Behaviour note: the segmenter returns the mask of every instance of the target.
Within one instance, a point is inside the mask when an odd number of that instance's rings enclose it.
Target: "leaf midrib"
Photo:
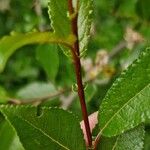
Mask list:
[[[32,127],[36,129],[42,133],[43,135],[47,137],[55,143],[56,143],[60,146],[66,150],[71,150],[65,146],[58,141],[54,139],[54,138],[50,136],[39,128],[37,127],[33,124],[27,120],[17,115],[15,116],[17,117],[23,121],[24,121]]]
[[[115,113],[109,120],[98,134],[98,135],[102,135],[101,134],[104,130],[111,122],[116,115],[125,107],[129,104],[132,100],[133,99],[136,97],[144,90],[150,85],[150,83],[148,84],[146,85],[148,86],[146,86],[135,95],[130,99],[128,100],[130,101],[128,101]]]

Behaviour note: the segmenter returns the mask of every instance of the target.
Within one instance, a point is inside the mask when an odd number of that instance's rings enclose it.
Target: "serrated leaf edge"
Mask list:
[[[71,150],[69,149],[58,141],[54,139],[50,136],[48,135],[40,129],[35,126],[31,123],[25,119],[22,118],[17,115],[15,116],[22,120],[29,124],[29,125],[33,127],[39,131],[44,135],[48,137],[50,139],[55,143],[56,143],[60,146],[67,150]],[[36,108],[37,111],[37,107],[36,106],[28,105],[25,106],[21,105],[22,106],[17,105],[13,106],[15,105],[0,105],[0,108],[1,109],[1,107],[7,109],[10,107],[11,108],[17,109],[26,108],[24,109],[29,108]],[[47,110],[60,110],[64,112],[67,112],[79,121],[79,120],[78,116],[77,116],[70,111],[67,111],[63,109],[58,107],[53,107],[55,108],[51,107],[47,107],[45,106],[41,108],[42,110],[46,109]],[[7,116],[7,114],[6,116],[4,112],[3,114],[2,110],[0,110],[2,113],[5,117],[5,118],[9,123],[15,131],[16,131],[15,129],[9,120]],[[37,117],[40,117],[42,116],[42,114],[39,116]],[[83,135],[83,131],[82,133],[81,131],[82,135]],[[81,128],[79,129],[82,131]],[[19,137],[18,134],[17,136]],[[23,145],[22,142],[21,144]]]
[[[110,89],[114,89],[116,85],[117,86],[124,78],[124,77],[129,69],[131,68],[135,68],[140,62],[142,57],[149,54],[147,54],[148,52],[149,49],[150,51],[150,48],[146,48],[146,50],[142,52],[138,59],[137,59],[133,62],[134,63],[130,65],[127,69],[122,72],[121,77],[120,77],[115,81],[118,83],[113,84],[112,88]],[[135,97],[133,97],[122,106],[121,109],[118,110],[109,120],[105,125],[100,131],[97,136],[98,137],[100,137],[102,133],[105,129],[110,123],[115,116],[126,106],[129,104],[127,103],[131,103],[129,102],[133,100],[132,99],[140,94],[141,92],[142,91],[150,85],[149,83],[147,86],[146,86],[135,95],[133,96]],[[125,130],[122,131],[122,132],[123,133]],[[135,126],[138,125],[137,123]],[[114,136],[117,135],[116,133]]]

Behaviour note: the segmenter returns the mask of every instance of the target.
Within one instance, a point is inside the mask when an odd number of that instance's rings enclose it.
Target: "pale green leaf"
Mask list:
[[[117,135],[138,125],[143,122],[147,122],[150,118],[150,49],[146,49],[135,62],[128,67],[114,83],[113,85],[108,92],[105,97],[100,108],[99,114],[100,130],[99,135],[103,135],[111,137],[112,136]]]
[[[79,41],[81,56],[83,51],[83,54],[86,49],[88,42],[88,40],[90,36],[90,32],[92,21],[93,5],[93,0],[80,0],[79,3],[78,21],[78,31]]]
[[[106,137],[102,137],[99,148],[97,149],[100,150],[142,150],[143,148],[144,142],[144,138],[145,134],[144,127],[142,126],[140,126],[136,128],[122,134],[117,137],[112,137],[110,138]]]
[[[27,100],[38,99],[45,97],[51,96],[49,95],[52,94],[55,92],[56,92],[56,90],[53,84],[49,83],[39,82],[34,82],[32,83],[31,83],[28,85],[22,88],[17,92],[16,96],[19,98]]]
[[[17,107],[13,106],[1,106],[0,109],[3,115],[5,116],[6,120],[10,122],[11,124],[15,129],[16,130],[22,144],[26,150],[42,150],[40,149],[49,150],[85,150],[85,145],[82,132],[80,128],[79,120],[75,117],[72,114],[60,109],[55,108],[55,109],[43,107],[40,111],[40,117],[39,115],[37,116],[39,113],[36,107],[30,106],[21,106]]]
[[[12,35],[3,37],[0,41],[0,71],[4,71],[3,70],[8,59],[15,51],[21,47],[26,45],[29,44],[35,44],[52,43],[56,43],[63,44],[67,46],[68,45],[72,45],[73,41],[74,43],[74,38],[70,35],[69,37],[65,38],[61,39],[63,38],[57,37],[54,33],[46,32],[31,32],[33,33],[28,33],[24,34],[20,33],[15,33]]]
[[[59,62],[58,49],[57,51],[58,47],[57,45],[48,44],[46,45],[41,45],[37,48],[36,55],[38,61],[39,61],[46,72],[48,77],[50,81],[55,81],[56,76],[58,72],[59,66]]]

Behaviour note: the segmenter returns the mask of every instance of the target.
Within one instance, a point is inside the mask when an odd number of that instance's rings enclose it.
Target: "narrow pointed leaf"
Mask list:
[[[85,51],[87,47],[89,36],[90,38],[90,32],[92,21],[93,5],[93,0],[81,0],[79,3],[78,21],[78,28],[79,26],[78,31],[79,39],[80,51],[81,53]]]
[[[51,25],[56,35],[60,37],[68,37],[71,33],[71,22],[68,15],[68,0],[49,0],[48,7],[48,11],[51,22]]]
[[[26,150],[42,150],[40,149],[49,150],[84,150],[85,148],[85,144],[83,138],[82,131],[81,131],[78,119],[72,115],[72,114],[60,109],[56,109],[47,108],[45,107],[40,109],[40,110],[35,107],[27,106],[21,106],[17,107],[13,106],[1,106],[0,109],[3,115],[5,116],[6,120],[10,122],[11,124],[15,129],[16,130],[22,144]]]
[[[60,37],[64,38],[69,36],[72,33],[71,28],[71,20],[69,19],[68,4],[68,0],[60,0],[62,1],[54,0],[49,0],[48,7],[48,11],[51,23],[51,26],[57,36]],[[70,57],[71,55],[70,50],[68,48],[61,46],[61,48],[66,56]]]
[[[3,70],[8,59],[16,50],[23,46],[30,44],[35,44],[52,43],[57,43],[67,45],[72,45],[74,39],[71,36],[67,38],[61,38],[57,37],[54,33],[46,32],[34,32],[32,33],[28,33],[24,34],[20,33],[16,33],[12,35],[8,36],[3,37],[5,38],[0,39],[0,71],[4,71]]]
[[[119,78],[115,81],[113,85],[108,92],[101,105],[99,115],[100,128],[101,130],[99,134],[100,135],[102,134],[106,136],[112,136],[117,135],[138,125],[143,122],[147,122],[150,118],[150,49],[146,49],[135,62],[127,68],[127,70],[123,72]]]

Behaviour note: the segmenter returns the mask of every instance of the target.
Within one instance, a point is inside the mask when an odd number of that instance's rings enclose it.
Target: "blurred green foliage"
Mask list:
[[[150,0],[132,0],[128,1],[124,0],[94,0],[94,18],[91,31],[91,38],[88,45],[87,54],[85,58],[89,58],[93,65],[93,69],[96,65],[96,58],[98,57],[98,53],[105,50],[109,55],[116,50],[121,42],[127,44],[121,48],[119,52],[114,55],[108,62],[106,66],[94,77],[93,81],[88,81],[87,88],[85,90],[89,114],[90,113],[97,111],[102,100],[112,83],[124,68],[126,68],[133,60],[137,58],[140,51],[150,46]],[[41,85],[39,82],[54,84],[55,90],[61,91],[62,89],[66,89],[66,91],[60,95],[53,97],[46,102],[45,101],[40,105],[57,106],[62,106],[76,113],[81,120],[80,106],[76,96],[70,89],[75,82],[75,77],[72,63],[62,52],[57,45],[57,50],[52,45],[52,48],[47,45],[28,45],[30,46],[25,46],[15,53],[9,60],[4,71],[0,75],[0,94],[1,92],[0,102],[3,103],[2,99],[8,99],[6,101],[14,99],[19,99],[18,92],[25,90],[29,91],[30,84],[34,82],[40,89]],[[10,34],[12,31],[19,32],[28,32],[36,30],[43,31],[51,30],[50,23],[47,11],[47,0],[27,0],[23,1],[19,0],[0,0],[0,37]],[[149,150],[150,148],[149,142],[150,136],[150,127],[147,125],[146,131],[145,150]],[[94,74],[94,70],[90,73],[83,69],[84,79],[87,74]],[[135,34],[141,38],[133,40]],[[0,127],[4,129],[4,125],[9,126],[4,122]],[[24,100],[27,98],[22,96],[21,98]],[[69,104],[65,102],[71,100],[72,100]],[[131,37],[127,36],[130,31]],[[28,97],[32,96],[29,92]],[[54,92],[53,88],[50,94]],[[89,66],[88,62],[85,66]],[[52,63],[55,62],[55,65]]]

